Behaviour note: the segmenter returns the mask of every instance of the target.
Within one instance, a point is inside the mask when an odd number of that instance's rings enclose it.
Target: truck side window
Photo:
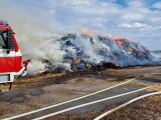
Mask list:
[[[7,47],[5,41],[6,43],[6,36],[7,38],[6,33],[4,30],[0,30],[0,45],[1,47],[0,48],[6,48]]]
[[[7,33],[5,33],[7,32],[3,33],[4,40],[6,41]]]
[[[4,49],[6,46],[3,40],[2,35],[0,35],[0,47],[1,45]]]

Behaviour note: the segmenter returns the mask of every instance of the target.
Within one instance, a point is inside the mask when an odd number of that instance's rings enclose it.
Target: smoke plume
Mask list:
[[[46,9],[45,4],[37,2],[37,3],[25,1],[27,5],[21,4],[21,1],[6,0],[2,0],[0,8],[1,10],[0,15],[2,20],[7,20],[9,24],[13,30],[16,34],[15,36],[18,43],[23,56],[23,60],[32,59],[28,66],[28,70],[30,74],[34,74],[36,70],[41,69],[41,71],[50,66],[51,69],[55,69],[59,67],[63,68],[70,71],[73,67],[73,60],[79,68],[82,69],[89,65],[86,63],[98,65],[101,61],[110,62],[120,66],[127,65],[133,65],[149,63],[155,62],[159,59],[153,59],[153,58],[147,49],[138,43],[134,41],[123,38],[116,37],[114,38],[104,35],[100,35],[91,30],[88,25],[74,25],[72,30],[66,29],[53,18],[54,12],[50,10],[50,6]],[[32,6],[29,8],[25,6]],[[72,34],[66,34],[68,33],[74,33]],[[37,5],[36,7],[33,5]]]

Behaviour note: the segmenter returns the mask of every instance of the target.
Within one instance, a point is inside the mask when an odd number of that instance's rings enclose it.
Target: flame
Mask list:
[[[86,32],[86,33],[83,34],[86,35],[90,35],[88,36],[92,37],[91,33]]]
[[[112,41],[115,41],[115,38],[112,38]]]
[[[130,50],[132,53],[134,51],[131,47]]]
[[[104,35],[110,38],[111,40],[117,42],[124,50],[124,47],[122,41],[117,40],[119,41],[116,41],[116,39],[120,39],[120,40],[125,38],[118,36],[116,38],[106,35]]]
[[[119,45],[124,49],[123,43],[120,41],[118,41]]]
[[[126,38],[119,36],[113,37],[105,34],[104,36],[110,37],[109,38],[113,41],[115,41],[117,43],[124,49],[123,43],[122,40]],[[131,39],[127,39],[131,42],[137,43],[139,43]],[[134,49],[132,48],[129,49],[131,50],[129,51],[134,52]],[[142,51],[144,50],[139,50]],[[118,39],[118,40],[117,41],[117,39]]]
[[[92,33],[88,31],[91,31],[86,27],[82,27],[80,28],[81,34],[86,35],[90,35],[88,36],[92,37]]]
[[[115,37],[118,39],[121,39],[118,41],[118,42],[120,46],[124,49],[124,47],[122,41],[119,41],[123,39],[125,39],[123,37],[119,36]]]
[[[119,36],[115,37],[119,39],[125,39],[123,37]]]
[[[115,38],[111,36],[106,35],[113,41],[115,41]]]
[[[120,39],[120,40],[125,38],[120,36],[114,37],[104,34],[106,35],[103,35],[108,37],[113,41],[117,40],[115,39]]]

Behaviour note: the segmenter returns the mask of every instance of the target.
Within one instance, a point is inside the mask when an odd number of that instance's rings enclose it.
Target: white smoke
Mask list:
[[[66,50],[67,50],[73,54],[76,54],[76,49],[75,49],[72,47],[67,47]]]
[[[24,4],[21,4],[21,2],[16,2],[9,0],[3,0],[1,1],[0,10],[0,15],[2,20],[6,20],[12,28],[15,33],[16,33],[15,37],[19,46],[20,49],[23,55],[23,61],[29,59],[31,59],[31,63],[29,63],[28,68],[30,74],[35,72],[35,70],[40,69],[44,70],[45,66],[46,65],[41,62],[43,60],[47,60],[51,62],[53,66],[58,66],[60,65],[69,68],[69,65],[63,64],[62,63],[63,56],[65,52],[61,49],[61,45],[57,40],[66,32],[60,31],[57,26],[56,28],[56,23],[53,19],[53,16],[50,15],[53,14],[49,12],[43,7],[46,5],[44,5],[36,3],[33,3],[38,5],[38,7],[34,8],[36,7],[31,6],[30,9],[26,8]],[[35,14],[30,14],[33,13]]]
[[[35,65],[33,65],[28,66],[29,71],[30,69],[34,69],[33,68],[32,66],[35,66],[36,70],[39,66],[41,69],[42,66],[40,66],[42,64],[39,64],[42,61],[46,60],[50,62],[54,68],[59,67],[60,67],[60,66],[65,68],[69,70],[70,70],[70,66],[69,62],[67,65],[67,63],[63,64],[63,57],[65,53],[65,51],[63,50],[61,50],[61,43],[56,39],[50,42],[51,43],[46,44],[40,48],[39,48],[34,51],[32,51],[24,55],[24,60],[26,57],[26,59],[28,58],[32,59],[31,62],[33,59],[38,60],[30,63]],[[39,63],[38,64],[36,64],[34,63],[37,62]],[[45,69],[45,64],[44,67]]]
[[[32,59],[28,65],[28,74],[32,74],[37,73],[34,71],[39,70],[36,72],[43,72],[46,66],[45,64],[44,64],[40,61],[36,59]]]
[[[96,49],[98,49],[100,48],[96,45],[91,43],[89,35],[88,38],[84,38],[79,32],[77,32],[76,37],[76,39],[72,41],[74,43],[79,46],[79,47],[83,49],[83,51],[87,52],[85,54],[89,56],[91,58],[87,59],[86,57],[86,61],[96,63],[98,63],[103,60],[103,58],[97,54],[96,53]],[[94,60],[96,61],[93,61]]]
[[[67,47],[62,50],[62,46],[61,42],[58,41],[64,34],[75,31],[75,29],[72,30],[74,31],[69,31],[69,30],[65,32],[60,29],[64,27],[54,20],[54,11],[49,10],[44,4],[37,2],[31,1],[30,5],[32,2],[38,7],[32,6],[29,8],[25,6],[25,4],[21,4],[21,2],[20,1],[16,2],[12,0],[2,0],[0,6],[0,15],[2,20],[7,20],[15,33],[17,34],[15,36],[20,48],[20,49],[23,54],[23,60],[31,59],[31,63],[29,63],[28,69],[30,74],[34,73],[36,69],[40,69],[45,70],[43,69],[47,66],[40,61],[47,60],[52,64],[53,68],[59,67],[60,66],[70,70],[70,64],[68,63],[63,63],[63,56],[66,54],[65,49],[69,51],[73,54],[77,54],[75,49],[71,47]],[[95,37],[95,33],[86,27],[81,27],[81,28],[77,30],[81,32],[76,34],[77,38],[75,40],[71,41],[82,48],[86,53],[89,57],[84,59],[85,60],[89,62],[98,63],[104,60],[103,56],[98,55],[96,50],[101,48],[107,50],[108,52],[112,51],[121,50],[116,44],[112,44],[113,48],[114,49],[112,49],[103,43],[102,43]],[[81,34],[85,34],[89,32],[88,36],[89,35],[93,37],[93,42],[96,44],[92,44],[91,45],[90,38],[85,38],[81,36]],[[78,28],[82,25],[80,25],[74,26]],[[26,4],[29,4],[26,0]]]

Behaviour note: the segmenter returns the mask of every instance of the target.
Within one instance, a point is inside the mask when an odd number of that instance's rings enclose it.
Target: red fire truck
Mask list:
[[[14,36],[15,33],[13,32],[11,28],[8,24],[8,23],[4,21],[0,21],[0,84],[9,83],[10,83],[10,88],[8,89],[11,89],[12,82],[19,76],[24,76],[26,73],[27,69],[27,65],[29,61],[24,61],[25,67],[21,67],[22,61],[22,55],[20,51],[19,47]]]

